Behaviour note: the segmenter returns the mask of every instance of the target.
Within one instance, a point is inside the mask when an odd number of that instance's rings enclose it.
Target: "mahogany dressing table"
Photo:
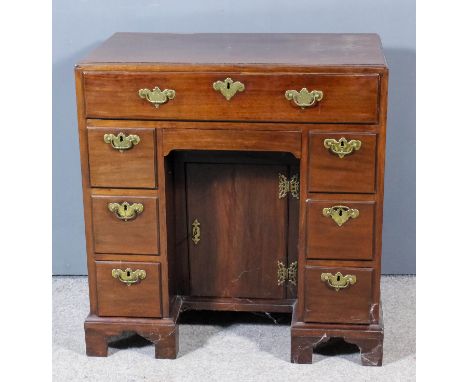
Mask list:
[[[75,67],[89,282],[90,313],[84,324],[88,356],[106,356],[109,337],[132,331],[154,342],[156,358],[176,358],[178,347],[178,318],[181,310],[193,309],[292,313],[291,336],[291,363],[311,363],[314,347],[336,336],[359,346],[363,365],[382,365],[383,326],[380,293],[382,218],[388,71],[377,34],[164,34],[116,33]]]

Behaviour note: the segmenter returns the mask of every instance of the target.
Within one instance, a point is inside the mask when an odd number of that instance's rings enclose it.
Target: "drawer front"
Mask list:
[[[375,134],[367,134],[329,133],[323,134],[309,133],[309,165],[308,186],[309,192],[334,192],[373,193],[375,189],[376,151],[376,147],[377,139]]]
[[[378,74],[263,74],[144,72],[127,73],[121,72],[84,72],[84,83],[87,117],[96,118],[160,119],[215,120],[251,120],[295,122],[347,122],[374,123],[378,121],[378,100],[379,78]],[[323,95],[321,100],[316,100],[313,106],[301,107],[285,97],[285,92],[292,89],[298,92],[303,88],[321,91]],[[216,81],[223,81],[228,77],[243,84],[243,91],[238,91],[228,100],[212,87]],[[162,104],[153,104],[138,94],[140,89],[153,90],[157,86],[162,92],[166,89],[176,91]],[[302,100],[296,96],[297,102],[300,104],[313,103],[307,96]],[[160,102],[169,95],[155,94]]]
[[[161,278],[160,263],[155,263],[96,261],[96,267],[98,310],[98,316],[146,317],[161,317]]]
[[[94,248],[96,253],[142,254],[157,255],[159,252],[159,238],[158,231],[159,227],[158,212],[158,200],[156,196],[112,196],[92,195],[92,202],[93,227],[94,239]]]
[[[355,324],[366,324],[370,323],[370,312],[372,305],[373,275],[374,275],[373,269],[367,268],[329,267],[313,266],[305,266],[305,300],[304,318],[305,322]]]
[[[152,129],[139,129],[135,128],[125,129],[88,127],[88,140],[90,181],[91,187],[137,188],[156,188],[155,144],[155,131]]]
[[[306,239],[306,256],[310,259],[332,259],[355,260],[372,260],[374,249],[374,235],[375,201],[350,201],[329,198],[329,200],[306,199],[306,222],[307,226]]]

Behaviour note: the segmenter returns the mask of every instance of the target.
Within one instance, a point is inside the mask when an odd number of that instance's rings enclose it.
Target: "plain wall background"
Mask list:
[[[214,0],[200,1],[178,0],[98,0],[53,0],[53,275],[87,275],[80,169],[73,68],[77,61],[115,32],[164,32],[185,33],[208,32],[285,32],[376,33],[380,34],[390,71],[386,169],[382,267],[385,274],[415,274],[415,45],[415,0],[356,0],[349,2],[338,0],[296,0],[292,1],[256,0]]]

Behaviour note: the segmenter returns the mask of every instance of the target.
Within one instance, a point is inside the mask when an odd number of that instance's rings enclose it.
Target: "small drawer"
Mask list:
[[[296,73],[292,74],[220,72],[205,73],[185,72],[137,72],[133,73],[88,71],[84,73],[85,110],[89,118],[149,119],[162,120],[199,120],[309,122],[321,122],[374,123],[378,122],[379,74],[324,74]]]
[[[154,188],[157,186],[155,157],[155,133],[154,129],[130,128],[121,129],[113,128],[106,128],[88,127],[88,140],[90,183],[92,187],[127,188]]]
[[[312,259],[368,260],[372,260],[374,249],[375,200],[367,200],[345,199],[338,196],[324,199],[306,199],[306,258]]]
[[[158,198],[155,196],[114,196],[92,195],[92,207],[94,242],[95,253],[143,254],[157,255],[159,252],[159,239]]]
[[[96,261],[96,267],[98,312],[98,316],[143,317],[161,317],[161,276],[160,263]]]
[[[319,266],[305,266],[305,297],[304,322],[355,324],[368,324],[371,320],[371,310],[373,301],[372,297],[374,272],[372,268],[325,267]]]
[[[375,193],[375,188],[376,152],[377,138],[376,134],[332,133],[321,134],[313,133],[309,133],[309,165],[308,186],[309,192]]]

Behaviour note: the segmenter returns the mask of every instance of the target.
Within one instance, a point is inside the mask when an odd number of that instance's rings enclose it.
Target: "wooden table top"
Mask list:
[[[270,65],[305,66],[387,66],[378,34],[252,34],[248,33],[220,34],[205,33],[201,34],[131,33],[116,33],[80,62],[80,64],[105,64],[145,63],[206,65],[210,64],[253,65],[257,64]]]

